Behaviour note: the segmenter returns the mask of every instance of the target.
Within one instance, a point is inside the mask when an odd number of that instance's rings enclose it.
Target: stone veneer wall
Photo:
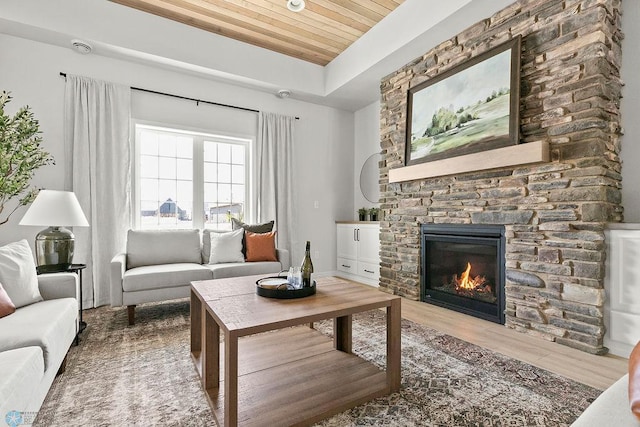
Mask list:
[[[603,322],[605,249],[604,230],[606,223],[622,221],[621,193],[620,128],[621,5],[619,0],[521,0],[458,34],[381,81],[381,143],[383,158],[381,165],[381,290],[416,300],[420,299],[420,223],[505,224],[507,240],[506,326],[592,353],[601,354],[607,351],[603,346],[604,326]],[[387,170],[404,166],[406,106],[408,89],[518,35],[522,35],[521,74],[521,143],[543,140],[550,143],[552,162],[390,184]]]

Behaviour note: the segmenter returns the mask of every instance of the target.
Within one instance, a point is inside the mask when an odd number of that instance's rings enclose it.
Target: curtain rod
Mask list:
[[[202,103],[207,104],[250,112],[258,113],[261,111],[257,110],[243,107],[226,104],[198,99],[157,91],[141,88],[131,86],[131,91],[132,90],[166,96],[196,102],[196,104]],[[60,76],[65,78],[67,77],[66,73],[60,72]],[[296,120],[299,120],[299,117],[295,117]]]

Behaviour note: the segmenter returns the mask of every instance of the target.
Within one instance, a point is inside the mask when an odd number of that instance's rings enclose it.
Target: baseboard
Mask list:
[[[342,278],[350,280],[356,282],[368,285],[376,288],[380,286],[378,281],[371,280],[361,276],[354,275],[340,271],[334,271],[331,275]]]

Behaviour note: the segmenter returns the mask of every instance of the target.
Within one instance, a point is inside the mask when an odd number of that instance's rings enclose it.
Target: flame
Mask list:
[[[464,273],[462,273],[461,277],[458,281],[458,287],[465,289],[473,289],[476,287],[472,280],[469,280],[469,277],[471,269],[471,265],[469,262],[466,269]]]
[[[473,278],[471,276],[471,265],[468,261],[466,270],[462,274],[458,280],[457,275],[454,276],[454,281],[456,286],[456,290],[467,290],[481,292],[491,292],[491,286],[487,283],[487,279],[483,276],[477,276]]]

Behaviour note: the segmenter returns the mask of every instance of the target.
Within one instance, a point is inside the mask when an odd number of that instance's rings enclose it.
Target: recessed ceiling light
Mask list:
[[[288,0],[287,3],[287,8],[292,11],[294,12],[298,12],[302,11],[305,7],[305,1],[303,0]]]
[[[280,98],[284,99],[285,98],[289,98],[291,94],[291,91],[286,89],[282,89],[277,92],[277,96]]]
[[[81,54],[88,54],[92,52],[92,46],[88,43],[81,40],[75,39],[71,41],[72,48],[77,52]]]

